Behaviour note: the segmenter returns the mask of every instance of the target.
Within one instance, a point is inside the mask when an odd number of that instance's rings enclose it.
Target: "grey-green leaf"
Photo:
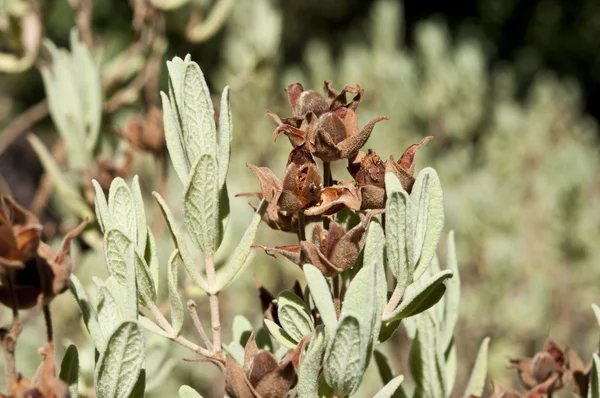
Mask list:
[[[219,152],[218,156],[219,172],[219,186],[223,187],[225,183],[229,165],[230,157],[233,128],[233,122],[229,96],[229,86],[226,86],[222,93],[220,105],[219,124],[218,130],[219,136]]]
[[[238,245],[225,266],[218,270],[216,277],[217,292],[221,290],[231,282],[244,265],[247,258],[250,253],[251,247],[254,242],[255,237],[263,215],[269,203],[263,200],[259,205]]]
[[[160,92],[161,96],[163,108],[163,119],[166,143],[170,158],[174,168],[180,180],[184,186],[186,185],[189,177],[189,168],[182,140],[182,132],[178,116],[173,108],[175,105],[170,102],[168,97],[164,92]]]
[[[403,188],[398,179],[393,173],[386,173],[385,177],[387,198],[386,205],[386,224],[385,228],[386,244],[386,252],[388,265],[396,279],[398,284],[405,287],[412,283],[414,270],[413,251],[413,236],[409,197],[407,193]]]
[[[79,369],[79,357],[77,349],[75,345],[71,344],[67,349],[61,363],[61,367],[59,376],[60,380],[64,381],[67,385],[70,393],[71,398],[78,398],[78,382],[80,370]]]
[[[361,381],[364,372],[363,359],[361,358],[364,354],[361,349],[361,332],[360,321],[354,316],[350,314],[346,314],[341,317],[335,333],[329,341],[324,360],[324,374],[326,382],[330,386],[341,396],[351,395],[355,392]]]
[[[388,382],[373,398],[392,398],[399,388],[404,379],[404,375],[399,375]]]
[[[179,390],[178,393],[178,397],[181,398],[202,398],[202,396],[196,391],[190,387],[186,385],[182,385]]]
[[[418,175],[412,190],[410,197],[412,218],[414,222],[414,231],[413,260],[415,264],[414,280],[424,274],[435,254],[443,227],[444,221],[443,194],[441,185],[437,172],[433,169],[428,167],[422,170]]]
[[[201,154],[192,169],[189,182],[184,194],[184,214],[186,227],[193,241],[197,248],[204,252],[213,253],[217,250],[220,240],[219,234],[220,228],[219,205],[218,166],[215,156],[207,154]]]
[[[144,339],[140,326],[136,322],[126,321],[121,324],[110,337],[106,349],[99,358],[95,373],[95,382],[96,396],[99,398],[128,398],[136,383],[144,360]]]
[[[253,329],[251,324],[249,320],[245,317],[241,315],[236,315],[233,320],[232,326],[233,336],[233,341],[239,343],[242,347],[245,346],[247,341],[251,334]]]
[[[158,255],[156,242],[153,234],[149,227],[147,227],[147,240],[146,249],[144,255],[145,260],[148,265],[154,284],[157,294],[159,289],[160,265]]]
[[[268,319],[264,319],[265,326],[266,326],[270,333],[282,346],[286,348],[291,349],[295,348],[297,344],[291,336],[283,329],[273,322]]]
[[[97,220],[101,230],[103,232],[111,227],[112,223],[108,209],[106,198],[102,189],[97,181],[93,178],[92,183],[94,188],[95,194],[95,211]]]
[[[337,324],[337,318],[334,305],[329,286],[324,276],[317,268],[310,264],[305,264],[303,267],[304,272],[311,295],[329,335],[333,335]]]
[[[414,398],[437,398],[446,396],[445,387],[445,375],[443,367],[438,354],[438,344],[437,337],[438,329],[434,319],[429,312],[425,312],[417,317],[417,332],[411,349],[409,362],[412,374],[416,384]]]
[[[109,191],[108,209],[113,223],[111,227],[119,230],[133,242],[137,242],[137,227],[138,223],[136,214],[136,210],[132,193],[130,189],[122,178],[118,177],[112,181]],[[147,229],[144,225],[144,231]]]
[[[135,210],[135,215],[137,223],[136,227],[137,235],[136,240],[138,249],[141,253],[145,252],[147,236],[147,228],[144,204],[140,187],[138,175],[134,175],[132,183],[132,189],[131,189],[134,208]]]
[[[312,337],[308,343],[308,348],[302,359],[300,366],[298,382],[298,396],[301,398],[314,398],[318,393],[318,380],[321,367],[321,363],[327,342],[323,325],[318,325]]]
[[[84,323],[98,351],[103,352],[106,346],[106,339],[98,322],[97,316],[79,279],[72,273],[70,277],[71,283],[70,289],[78,304],[82,313]]]
[[[485,382],[487,374],[488,350],[490,338],[486,336],[482,342],[479,349],[475,363],[471,372],[464,396],[467,397],[472,395],[475,396],[482,396],[485,386]]]
[[[401,302],[391,313],[383,316],[383,321],[389,321],[401,319],[418,314],[428,309],[439,301],[444,294],[446,288],[443,282],[447,279],[452,277],[453,274],[451,270],[444,270],[432,276],[419,280],[408,286]]]
[[[445,350],[450,344],[454,334],[454,330],[458,319],[460,302],[460,279],[456,254],[456,249],[454,235],[454,231],[450,231],[447,240],[446,268],[453,272],[453,277],[449,279],[445,282],[447,291],[444,297],[444,320],[441,335],[441,343]]]
[[[593,355],[593,368],[591,372],[590,379],[589,391],[588,396],[590,398],[600,398],[600,358],[599,354],[595,353]]]
[[[298,342],[305,336],[309,334],[313,331],[313,320],[306,307],[305,303],[291,291],[284,291],[279,296],[277,301],[278,305],[278,315],[280,323],[286,332],[297,342]]]
[[[181,330],[184,318],[184,308],[178,290],[178,261],[180,258],[178,250],[175,249],[168,261],[168,287],[171,322],[173,329],[173,334],[169,337],[175,338]]]
[[[600,307],[598,305],[594,304],[592,304],[592,308],[598,323],[600,326]]]

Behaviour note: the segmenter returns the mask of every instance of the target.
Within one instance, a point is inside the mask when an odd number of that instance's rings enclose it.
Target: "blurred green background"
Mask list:
[[[228,181],[230,194],[258,191],[258,183],[244,163],[268,166],[281,176],[290,149],[286,139],[270,142],[274,125],[265,113],[291,114],[284,89],[294,81],[319,91],[327,78],[338,88],[357,83],[366,90],[359,112],[361,126],[376,115],[390,115],[392,120],[378,124],[367,145],[386,159],[392,153],[397,159],[407,147],[429,134],[436,137],[417,154],[417,169],[430,165],[439,172],[445,193],[446,230],[455,229],[462,285],[461,314],[456,333],[460,369],[457,393],[462,390],[481,338],[491,336],[490,378],[506,386],[516,385],[514,375],[505,369],[507,356],[531,356],[549,335],[560,344],[573,347],[587,362],[596,346],[599,332],[590,305],[600,301],[598,285],[600,278],[600,158],[596,117],[600,116],[600,3],[593,0],[544,0],[524,2],[515,0],[477,0],[416,2],[348,0],[236,0],[223,26],[201,44],[185,40],[185,28],[191,10],[206,16],[214,5],[210,0],[192,0],[190,4],[166,14],[165,25],[168,47],[161,63],[160,88],[166,89],[165,60],[190,53],[201,67],[214,95],[230,84],[234,121],[233,157]],[[290,287],[303,274],[291,263],[270,258],[258,251],[231,288],[223,292],[223,323],[227,338],[233,315],[243,314],[260,326],[261,316],[253,275],[275,294]],[[148,396],[173,396],[179,384],[188,384],[211,397],[223,388],[212,365],[180,361],[193,355],[171,343],[153,337],[151,363],[168,376]],[[93,30],[98,58],[106,63],[132,42],[132,7],[123,0],[97,0],[93,2]],[[23,205],[31,205],[44,171],[26,140],[20,137],[0,153],[1,190],[10,190]],[[35,67],[20,74],[0,74],[0,130],[45,96],[40,73]],[[83,351],[88,338],[81,326],[79,311],[67,293],[53,303],[60,358],[66,342],[74,341]],[[46,36],[65,48],[76,16],[66,0],[41,1]],[[30,376],[39,362],[35,349],[44,342],[39,314],[30,314],[30,323],[18,347],[18,368]],[[241,235],[252,213],[244,198],[231,198],[232,214],[226,242],[219,254],[224,258]],[[92,276],[105,277],[102,255],[82,246],[77,256],[76,274],[93,290]],[[408,373],[407,358],[409,341],[401,330],[384,347],[398,373]],[[43,213],[47,237],[59,239],[65,227],[63,204],[54,197]],[[136,154],[131,174],[140,173],[146,195],[158,188],[150,155]],[[123,126],[129,116],[145,107],[138,101],[104,118],[102,134],[110,134],[110,127]],[[272,231],[264,224],[258,233],[257,244],[293,244],[296,236]],[[30,129],[50,145],[57,139],[50,118],[45,118]],[[370,396],[381,383],[373,369],[358,396]],[[168,193],[174,208],[182,188],[176,178],[169,178]],[[207,300],[189,288],[184,294],[197,299],[203,318],[207,319]],[[336,179],[350,178],[341,162],[332,170]],[[173,246],[163,235],[161,256],[166,260]],[[0,51],[11,48],[6,35],[0,37]],[[148,214],[156,214],[155,205],[148,201]],[[92,367],[93,353],[88,352],[88,368]]]

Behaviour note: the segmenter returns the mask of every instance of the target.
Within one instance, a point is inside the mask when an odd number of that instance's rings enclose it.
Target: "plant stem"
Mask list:
[[[197,304],[191,299],[187,301],[187,306],[191,316],[193,322],[195,327],[204,343],[207,348],[212,351],[215,350],[213,346],[205,332],[205,331],[201,323],[196,310]]]
[[[9,272],[5,281],[8,288],[13,316],[13,322],[10,331],[2,337],[3,343],[6,353],[7,386],[8,389],[10,390],[15,382],[17,377],[15,357],[16,341],[22,329],[22,327],[18,312],[17,303],[13,285],[13,273]]]
[[[305,217],[304,213],[301,211],[297,212],[298,218],[298,228],[297,233],[299,241],[304,241],[306,240],[306,236],[305,229],[306,228]]]
[[[397,284],[391,297],[384,310],[383,314],[384,316],[389,314],[394,311],[395,308],[397,307],[401,300],[403,296],[405,290],[405,286],[400,284]]]
[[[209,302],[211,317],[211,324],[213,336],[213,354],[220,359],[221,355],[221,330],[219,310],[219,305],[218,292],[213,293],[209,293]],[[205,262],[209,291],[214,292],[216,289],[216,282],[215,267],[212,253],[206,251],[205,256]]]
[[[46,305],[43,305],[43,310],[44,320],[46,325],[47,339],[49,347],[53,344],[53,330],[52,319],[50,309],[48,304],[44,304]]]
[[[173,334],[174,330],[172,326],[167,320],[156,305],[150,301],[146,301],[149,302],[148,307],[160,327],[171,336]],[[207,357],[211,357],[211,353],[204,348],[188,340],[184,337],[179,334],[174,337],[169,337],[170,339],[191,350],[199,354],[203,355]]]
[[[332,277],[332,292],[335,310],[337,319],[339,319],[341,310],[340,291],[340,278],[341,276],[339,274]]]
[[[325,162],[324,160],[323,164],[324,172],[323,184],[324,188],[330,187],[333,183],[332,179],[331,164],[330,162]],[[330,229],[329,228],[330,220],[328,216],[324,216],[323,219],[323,228],[326,230]]]

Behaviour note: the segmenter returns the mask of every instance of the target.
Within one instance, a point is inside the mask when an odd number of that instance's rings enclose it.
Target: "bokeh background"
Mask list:
[[[274,124],[264,113],[290,114],[284,89],[294,81],[319,91],[327,78],[337,87],[357,83],[366,90],[359,114],[361,126],[376,115],[390,115],[392,120],[378,124],[367,145],[383,157],[400,156],[404,149],[429,134],[436,137],[417,154],[417,169],[430,165],[438,171],[444,188],[447,230],[456,230],[462,291],[460,317],[456,332],[460,368],[456,396],[460,395],[482,337],[491,336],[489,378],[508,386],[516,385],[514,375],[506,369],[506,356],[529,356],[539,350],[548,336],[575,349],[587,362],[596,346],[599,328],[589,305],[600,300],[600,165],[597,118],[600,114],[600,3],[594,0],[473,0],[424,2],[384,0],[236,0],[215,31],[202,42],[191,42],[184,31],[191,14],[200,24],[216,5],[210,0],[190,0],[190,4],[165,14],[166,49],[160,63],[159,88],[166,89],[165,60],[189,53],[201,67],[216,98],[225,85],[230,85],[234,122],[233,157],[228,181],[230,194],[258,191],[258,184],[244,163],[270,167],[281,176],[289,150],[287,140],[271,141]],[[32,206],[44,178],[44,170],[23,134],[8,139],[1,131],[46,95],[39,70],[35,66],[23,72],[0,75],[0,190],[12,193],[22,205]],[[253,275],[274,294],[291,287],[302,274],[293,264],[256,252],[233,286],[222,294],[226,337],[234,314],[243,314],[258,326],[262,320]],[[212,365],[180,361],[193,355],[171,343],[150,337],[148,365],[153,366],[156,382],[148,396],[173,396],[179,384],[187,384],[212,397],[223,387]],[[94,53],[102,66],[133,41],[131,4],[121,0],[93,1]],[[53,303],[60,358],[67,342],[74,341],[84,353],[91,370],[93,355],[74,300],[65,294]],[[67,47],[76,15],[67,0],[40,1],[46,36],[60,47]],[[32,375],[40,359],[35,350],[45,341],[39,313],[23,314],[29,323],[18,347],[18,367],[25,375]],[[73,220],[55,192],[41,211],[47,240],[58,240]],[[92,276],[106,276],[102,256],[83,243],[76,250],[77,274],[92,292]],[[234,247],[252,214],[246,198],[232,198],[232,216],[222,258]],[[148,94],[103,117],[102,134],[109,134],[157,98]],[[159,188],[151,156],[136,152],[129,176],[140,174],[145,195]],[[406,361],[410,343],[401,329],[384,347],[397,373],[409,373]],[[59,140],[51,118],[45,117],[28,128],[51,147]],[[261,227],[256,243],[293,243],[295,237]],[[373,369],[358,396],[370,396],[382,383]],[[0,51],[12,51],[11,24],[0,32]],[[176,178],[168,178],[168,192],[173,207],[182,188]],[[183,294],[196,299],[205,320],[208,312],[206,299],[189,287]],[[336,180],[348,177],[343,164],[333,170]],[[163,260],[170,254],[171,242],[161,239]],[[148,200],[148,214],[157,214],[154,205]]]

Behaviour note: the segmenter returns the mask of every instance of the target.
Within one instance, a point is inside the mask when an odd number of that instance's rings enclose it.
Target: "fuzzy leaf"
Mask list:
[[[128,299],[126,290],[123,298],[123,287],[119,285],[115,278],[111,276],[98,289],[98,303],[97,307],[98,315],[98,320],[105,336],[110,336],[123,321],[127,320],[126,312],[124,312]],[[135,319],[136,318],[132,318],[128,320]]]
[[[305,336],[309,334],[313,331],[313,321],[303,300],[290,291],[284,291],[279,296],[277,301],[278,305],[278,315],[280,323],[286,332],[297,342],[298,342]]]
[[[327,384],[333,388],[339,396],[344,396],[353,394],[361,382],[364,371],[364,359],[360,359],[364,354],[361,349],[361,328],[360,321],[354,316],[350,314],[344,314],[340,319],[335,333],[329,341],[324,360],[324,374]]]
[[[280,327],[275,323],[268,319],[264,319],[265,326],[266,326],[272,336],[284,347],[288,349],[292,349],[296,347],[297,343],[294,340],[284,329]]]
[[[79,358],[78,351],[75,345],[71,344],[67,349],[64,355],[63,359],[61,363],[61,367],[59,376],[60,380],[64,381],[68,386],[71,398],[78,398],[78,381],[80,372],[79,367]]]
[[[471,396],[482,396],[485,386],[485,382],[487,374],[488,350],[490,338],[486,336],[482,342],[479,349],[475,363],[471,372],[464,396],[466,397]]]
[[[429,167],[422,170],[418,175],[410,196],[410,205],[411,215],[414,222],[414,233],[413,260],[415,264],[414,280],[424,274],[435,254],[443,227],[444,221],[443,194],[441,184],[438,176],[435,170]]]
[[[238,245],[231,256],[227,264],[218,270],[216,277],[217,292],[221,290],[231,282],[244,265],[250,253],[251,247],[254,242],[255,237],[263,215],[268,205],[267,200],[262,200],[252,218],[247,228]]]
[[[105,195],[102,189],[97,181],[93,178],[92,183],[94,188],[95,194],[95,212],[98,223],[102,232],[110,228],[112,224]]]
[[[181,330],[184,318],[184,308],[178,290],[178,261],[180,258],[178,250],[176,248],[168,260],[168,287],[171,322],[173,329],[173,334],[169,337],[176,338]]]
[[[326,345],[327,342],[323,325],[317,326],[313,335],[308,344],[308,348],[302,359],[300,366],[298,384],[298,396],[301,398],[314,398],[318,393],[318,379],[321,368],[321,363]]]
[[[444,354],[445,362],[446,386],[446,391],[450,393],[452,392],[456,379],[457,369],[457,365],[456,344],[454,343],[454,339],[452,339],[449,347],[447,347]],[[438,347],[441,351],[442,347]]]
[[[77,277],[73,274],[71,274],[70,279],[71,280],[70,289],[78,304],[83,316],[84,323],[95,345],[99,352],[103,352],[106,346],[107,340],[103,333],[98,321],[97,315],[93,308],[81,283]]]
[[[168,97],[164,92],[160,92],[161,96],[163,108],[163,118],[165,138],[170,158],[174,168],[182,184],[186,185],[189,177],[189,167],[182,141],[182,133],[178,115],[174,109],[175,105],[170,102]]]
[[[144,339],[140,327],[136,322],[126,321],[121,324],[109,338],[106,350],[101,355],[97,364],[94,381],[97,398],[128,398],[136,383],[144,360]]]
[[[450,231],[447,240],[446,268],[453,272],[453,277],[445,282],[447,290],[447,292],[444,296],[444,318],[442,332],[440,337],[442,346],[445,350],[449,346],[453,338],[455,327],[458,319],[460,302],[460,279],[456,255],[456,249],[454,235],[454,231]]]
[[[108,206],[113,224],[110,228],[118,229],[133,242],[137,243],[137,229],[138,224],[133,195],[130,189],[122,178],[118,177],[112,181],[109,191],[109,195]],[[144,224],[144,231],[147,229]]]
[[[593,310],[598,323],[600,326],[600,307],[598,305],[594,304],[592,304],[592,308]]]
[[[140,187],[139,183],[139,179],[138,175],[134,175],[132,183],[132,197],[135,210],[135,214],[137,223],[137,229],[136,227],[137,235],[136,240],[138,249],[141,253],[145,252],[147,237],[148,233],[147,228],[144,204]]]
[[[181,398],[202,398],[202,396],[196,391],[190,387],[186,385],[182,385],[179,389],[178,393],[178,397]]]
[[[392,398],[400,387],[404,379],[404,375],[399,375],[388,382],[373,398]]]
[[[233,132],[233,122],[229,94],[229,86],[226,86],[222,93],[220,105],[218,134],[219,132],[219,151],[218,155],[219,173],[219,186],[222,188],[225,184],[229,165]]]
[[[139,373],[138,378],[135,384],[131,393],[128,398],[143,398],[145,397],[146,385],[146,370],[142,368]],[[150,390],[150,388],[147,389]]]
[[[171,338],[170,335],[159,326],[150,319],[142,315],[140,315],[138,319],[139,324],[144,328],[149,331],[160,336],[167,338]]]
[[[590,381],[588,397],[591,398],[600,398],[600,358],[599,354],[595,353],[593,355],[593,366],[590,377]]]
[[[202,154],[192,169],[189,181],[184,194],[184,214],[186,227],[193,241],[197,248],[204,252],[214,253],[217,249],[221,241],[220,230],[219,205],[218,168],[216,159],[212,156],[207,154]]]
[[[241,315],[236,315],[233,320],[232,328],[233,334],[233,341],[239,343],[242,347],[245,346],[247,341],[251,334],[253,329],[251,324],[249,320],[245,317]]]
[[[174,243],[177,248],[188,273],[194,283],[199,287],[206,292],[208,292],[208,284],[197,268],[187,248],[181,232],[170,209],[162,197],[156,192],[152,192],[155,198],[167,223],[169,229]]]
[[[417,332],[411,349],[409,362],[412,374],[416,384],[414,398],[437,398],[446,396],[445,387],[445,376],[443,365],[438,355],[437,326],[434,319],[428,311],[417,317]]]
[[[388,264],[393,274],[396,278],[399,285],[407,287],[413,280],[414,265],[413,256],[413,237],[409,195],[406,193],[398,179],[393,173],[385,173],[387,202],[386,203],[386,252]]]
[[[337,324],[337,318],[334,305],[329,286],[324,276],[317,268],[310,264],[305,264],[303,267],[304,272],[311,295],[329,335],[333,335]]]
[[[438,302],[444,294],[446,287],[443,282],[447,279],[452,277],[453,274],[451,270],[444,270],[432,276],[419,280],[408,286],[401,302],[391,313],[383,316],[383,321],[392,321],[416,315],[428,309]]]
[[[144,254],[144,258],[149,267],[150,271],[154,284],[157,294],[159,289],[160,271],[160,264],[158,256],[157,247],[155,239],[153,234],[149,227],[147,227],[147,240],[146,249]]]

